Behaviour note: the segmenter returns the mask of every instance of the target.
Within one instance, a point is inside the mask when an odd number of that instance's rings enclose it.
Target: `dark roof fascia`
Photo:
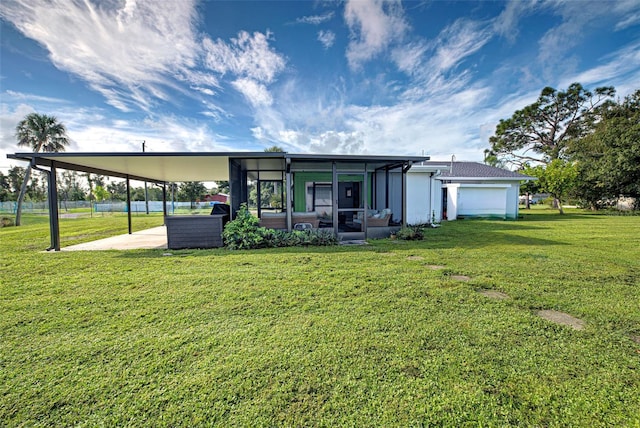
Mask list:
[[[394,156],[372,155],[337,155],[315,154],[287,154],[285,155],[293,160],[345,161],[346,162],[387,162],[391,163],[414,162],[421,162],[430,159],[428,156]]]
[[[43,156],[25,157],[19,156],[20,154],[14,155],[7,155],[8,158],[13,159],[26,161],[39,166],[52,167],[55,163],[55,168],[59,168],[74,171],[78,171],[118,178],[150,182],[158,184],[163,184],[166,182],[146,177],[134,175],[122,174],[114,171],[68,163],[63,161],[54,160],[41,157]]]
[[[427,161],[431,158],[427,156],[393,156],[371,155],[337,155],[315,154],[292,154],[285,152],[61,152],[39,152],[37,153],[18,153],[6,155],[10,159],[22,160],[37,165],[51,167],[53,162],[60,168],[80,171],[123,178],[160,183],[164,183],[158,180],[140,176],[127,175],[111,171],[64,162],[64,158],[89,157],[175,157],[199,157],[203,156],[226,157],[231,160],[254,159],[276,159],[280,158],[293,161],[331,161],[355,163],[360,162],[373,162],[387,164],[380,168],[393,169],[403,167],[408,163],[416,164]]]
[[[285,157],[285,152],[61,152],[56,152],[52,153],[48,152],[40,152],[36,153],[18,153],[6,155],[10,158],[28,160],[32,158],[53,158],[76,157],[193,157],[206,156],[236,158],[272,158]]]
[[[292,154],[285,152],[61,152],[50,153],[48,152],[40,152],[36,153],[18,153],[6,155],[8,158],[25,160],[29,161],[34,158],[54,158],[77,157],[172,157],[176,156],[183,157],[213,156],[237,159],[248,158],[289,158],[293,160],[340,161],[355,162],[419,162],[424,162],[430,159],[428,156],[392,156],[370,155],[337,155],[315,154]]]
[[[293,161],[321,161],[330,162],[334,161],[352,163],[379,163],[386,164],[375,169],[377,170],[390,170],[398,168],[404,168],[407,163],[414,164],[427,161],[431,157],[425,156],[395,156],[373,155],[337,155],[315,154],[288,154],[287,157]]]
[[[479,177],[457,176],[458,177],[450,176],[439,176],[435,178],[443,181],[534,181],[538,179],[535,177],[520,175],[521,176],[503,177]]]

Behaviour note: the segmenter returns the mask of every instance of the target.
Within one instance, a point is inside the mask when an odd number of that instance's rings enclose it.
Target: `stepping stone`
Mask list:
[[[505,293],[495,290],[490,290],[486,289],[484,290],[479,290],[478,292],[483,295],[490,298],[494,299],[501,300],[509,299],[511,297]]]
[[[424,257],[420,256],[409,256],[408,255],[407,260],[424,260]]]
[[[558,324],[569,326],[576,330],[583,330],[585,322],[568,314],[563,312],[552,310],[541,310],[537,312],[537,315],[545,319]]]
[[[427,268],[434,270],[438,270],[446,268],[444,267],[446,266],[438,265],[427,265]]]
[[[631,335],[631,339],[635,342],[639,344],[640,344],[640,336],[635,335]]]
[[[452,275],[451,278],[455,280],[466,282],[470,280],[471,278],[467,276],[463,275]]]

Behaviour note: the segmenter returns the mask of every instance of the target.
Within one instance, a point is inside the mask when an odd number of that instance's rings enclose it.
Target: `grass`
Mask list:
[[[634,341],[640,334],[640,217],[591,215],[573,210],[563,217],[551,211],[535,211],[516,222],[474,220],[443,223],[441,228],[427,230],[425,242],[379,240],[366,247],[301,248],[234,252],[224,250],[172,251],[170,256],[159,250],[41,253],[49,245],[46,219],[28,217],[24,227],[0,229],[0,300],[0,426],[103,425],[162,426],[188,425],[249,426],[640,426],[640,344]],[[126,217],[61,220],[63,245],[126,231]],[[581,332],[536,317],[538,309],[557,309],[585,320],[586,326]],[[483,289],[500,290],[511,298],[495,301],[476,292]],[[135,227],[158,225],[161,217],[134,217]],[[452,279],[459,274],[470,276],[468,283]]]

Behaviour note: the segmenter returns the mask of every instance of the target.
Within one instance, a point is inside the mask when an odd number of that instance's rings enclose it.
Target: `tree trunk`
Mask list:
[[[525,195],[526,197],[526,209],[529,210],[530,208],[530,193],[528,192],[527,191]]]
[[[554,197],[554,204],[559,211],[559,214],[563,215],[564,213],[562,206],[562,204],[560,198],[556,197]]]
[[[21,187],[17,202],[16,217],[15,222],[15,226],[20,226],[21,222],[22,206],[24,198],[26,194],[27,187],[31,172],[31,163],[27,168],[25,172],[25,176],[23,181]]]

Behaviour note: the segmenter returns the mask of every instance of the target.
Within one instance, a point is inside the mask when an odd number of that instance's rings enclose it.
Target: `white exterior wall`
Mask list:
[[[441,168],[448,166],[441,165],[433,167],[428,167],[421,165],[414,165],[407,173],[407,223],[415,225],[431,223],[435,221],[437,223],[441,221],[443,212],[442,205],[442,194],[443,190],[441,181],[436,178],[440,175]]]
[[[506,214],[508,219],[517,219],[519,212],[519,202],[520,182],[512,182],[510,187],[507,191],[507,196],[506,194],[507,202],[507,210]]]
[[[428,169],[422,166],[414,166],[407,172],[407,224],[418,224],[431,223],[435,217],[436,222],[443,220],[455,220],[458,216],[477,217],[501,217],[507,219],[516,219],[518,215],[518,203],[520,183],[518,180],[497,180],[477,179],[443,184],[438,174],[438,170],[432,168]],[[447,192],[446,219],[442,205],[443,197],[443,192]]]
[[[467,217],[497,216],[507,219],[516,219],[518,215],[519,182],[510,182],[500,181],[498,182],[489,182],[481,184],[463,183],[449,183],[444,185],[447,192],[447,220],[455,220],[458,216]]]
[[[476,185],[469,187],[462,185],[458,188],[458,197],[457,216],[497,216],[506,218],[507,212],[507,188],[503,187],[476,187]]]
[[[457,211],[458,207],[459,191],[459,184],[448,184],[444,186],[447,193],[447,197],[446,218],[443,220],[456,220],[458,215]]]
[[[411,225],[431,223],[432,197],[432,186],[431,173],[423,172],[418,172],[412,173],[408,172],[406,177],[407,191],[407,201],[406,205],[407,209],[407,223]]]
[[[432,219],[437,223],[443,220],[443,209],[442,205],[443,201],[443,193],[447,189],[443,189],[441,181],[436,179],[435,176],[431,178],[431,203]]]

